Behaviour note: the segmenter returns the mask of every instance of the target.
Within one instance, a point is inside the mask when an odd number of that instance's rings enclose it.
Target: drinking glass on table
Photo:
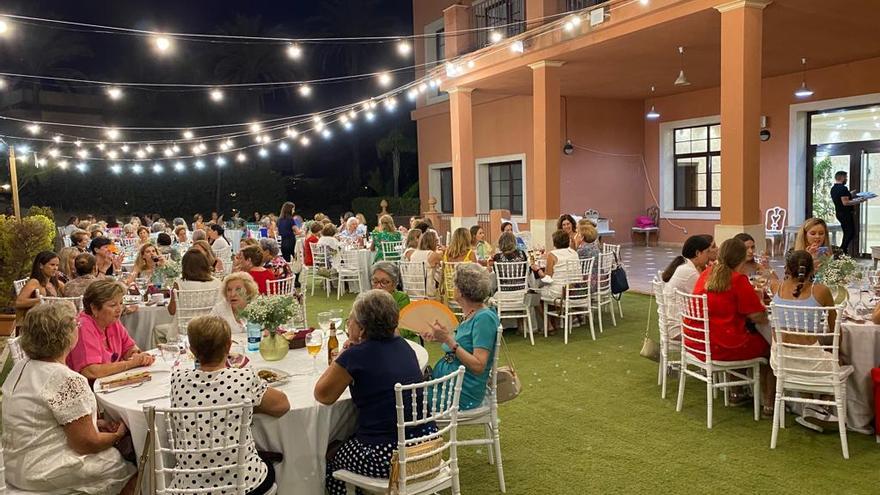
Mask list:
[[[329,311],[331,315],[330,321],[335,324],[335,328],[338,333],[342,328],[343,319],[342,317],[343,311],[340,309],[334,309]],[[329,329],[329,324],[327,329]]]
[[[164,362],[173,368],[179,364],[180,356],[180,346],[173,344],[160,344],[158,347],[160,351],[161,356]]]
[[[331,321],[334,315],[331,311],[322,312],[318,313],[318,322],[319,328],[325,331],[329,330]]]
[[[147,278],[141,277],[135,278],[135,284],[143,301],[147,293],[148,282],[149,282]]]
[[[323,347],[324,337],[323,331],[315,329],[306,338],[306,347],[309,354],[313,359],[313,374],[318,375],[317,362],[317,356]]]

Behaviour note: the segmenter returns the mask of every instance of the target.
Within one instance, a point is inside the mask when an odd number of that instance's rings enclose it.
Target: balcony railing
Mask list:
[[[486,0],[473,5],[473,27],[479,29],[476,33],[476,49],[482,48],[491,44],[489,37],[490,30],[482,29],[486,28],[497,27],[499,32],[507,38],[523,32],[525,28],[525,15],[524,0]]]
[[[604,3],[609,0],[560,0],[560,7],[563,12],[576,11],[595,6]]]

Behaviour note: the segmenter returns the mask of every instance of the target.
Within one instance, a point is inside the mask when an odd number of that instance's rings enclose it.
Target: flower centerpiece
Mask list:
[[[847,295],[847,286],[862,279],[863,275],[861,268],[854,259],[846,255],[840,255],[840,256],[823,260],[819,267],[816,276],[817,281],[827,285],[834,295],[835,303],[839,303],[846,299]]]
[[[279,331],[279,327],[289,321],[294,315],[295,302],[291,296],[284,296],[280,295],[268,296],[263,295],[256,298],[242,311],[241,316],[250,322],[259,324],[262,329],[262,336],[259,349],[262,356],[268,361],[276,361],[285,357],[289,348],[288,342]]]
[[[179,262],[170,259],[155,267],[155,274],[161,279],[162,286],[167,287],[171,286],[177,279],[179,279],[182,273],[182,269]]]

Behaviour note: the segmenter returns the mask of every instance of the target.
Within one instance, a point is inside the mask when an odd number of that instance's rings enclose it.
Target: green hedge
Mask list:
[[[377,222],[376,216],[381,210],[380,202],[384,199],[388,202],[387,212],[395,216],[419,215],[420,211],[420,202],[418,198],[386,197],[357,197],[352,199],[351,207],[351,211],[355,213],[363,213],[367,220],[370,227],[374,227]]]

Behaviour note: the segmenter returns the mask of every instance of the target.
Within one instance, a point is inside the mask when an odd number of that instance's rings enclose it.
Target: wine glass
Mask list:
[[[147,292],[148,283],[148,279],[143,277],[139,277],[135,279],[135,283],[139,293],[143,299]]]
[[[163,361],[171,367],[175,367],[179,364],[180,352],[180,348],[178,345],[170,344],[160,344],[158,347]]]
[[[325,331],[329,330],[330,326],[331,319],[333,318],[333,313],[329,311],[325,311],[327,312],[322,312],[318,313],[318,323],[320,328]]]
[[[309,354],[313,359],[313,374],[318,375],[317,362],[317,356],[320,352],[323,346],[324,338],[324,333],[320,330],[314,330],[306,336],[306,347]]]
[[[330,321],[335,324],[335,329],[340,332],[343,320],[342,315],[343,311],[340,309],[334,309],[329,311],[331,315]],[[329,324],[328,327],[329,329]]]

